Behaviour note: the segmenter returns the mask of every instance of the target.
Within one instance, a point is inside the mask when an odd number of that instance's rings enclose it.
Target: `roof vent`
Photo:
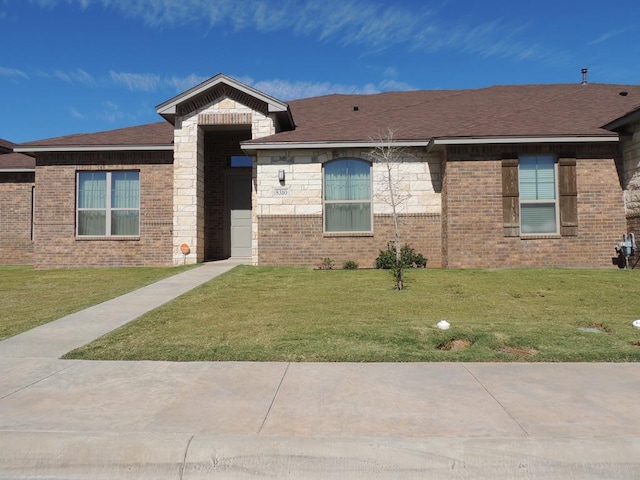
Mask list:
[[[354,106],[353,107],[353,111],[359,111],[359,107],[356,105]]]
[[[586,85],[588,83],[587,79],[587,75],[588,69],[586,68],[582,68],[581,73],[582,71],[582,85]]]

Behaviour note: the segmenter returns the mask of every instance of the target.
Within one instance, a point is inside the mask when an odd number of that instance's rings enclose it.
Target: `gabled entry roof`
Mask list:
[[[288,104],[255,89],[223,74],[218,74],[213,77],[165,102],[156,107],[157,113],[174,125],[175,119],[180,113],[181,107],[186,107],[188,112],[195,106],[208,103],[217,96],[216,94],[225,92],[224,87],[230,88],[247,96],[263,105],[266,113],[272,113],[276,114],[284,130],[289,130],[293,128],[293,120],[290,113]]]

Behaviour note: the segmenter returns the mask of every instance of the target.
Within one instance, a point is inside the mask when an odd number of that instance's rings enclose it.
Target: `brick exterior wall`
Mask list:
[[[335,268],[340,268],[343,262],[349,260],[356,261],[361,268],[373,267],[380,250],[386,249],[387,243],[393,240],[393,225],[391,215],[374,215],[374,234],[357,236],[345,234],[323,234],[323,223],[321,215],[262,215],[258,217],[259,229],[259,265],[270,265],[319,266],[322,258],[328,257],[335,261]],[[402,244],[407,243],[428,259],[428,267],[441,267],[441,220],[438,214],[401,215]]]
[[[27,172],[19,173],[0,172],[0,265],[27,265],[33,263],[32,218],[32,193],[34,185],[34,173]]]
[[[575,156],[577,164],[578,214],[578,236],[541,236],[536,238],[504,237],[503,227],[501,167],[500,150],[492,147],[450,148],[444,178],[443,195],[445,234],[443,249],[447,252],[443,266],[455,268],[498,268],[521,267],[612,267],[611,258],[615,253],[613,247],[618,237],[627,230],[620,182],[617,169],[615,146],[564,146],[523,146],[516,152],[509,153],[508,158],[517,158],[518,153],[553,153],[559,156]]]
[[[171,152],[97,152],[93,153],[77,153],[43,154],[38,156],[36,166],[35,238],[34,263],[36,268],[96,267],[146,266],[172,266],[172,215],[173,169]],[[76,172],[82,170],[140,170],[140,236],[136,239],[82,239],[76,237]]]

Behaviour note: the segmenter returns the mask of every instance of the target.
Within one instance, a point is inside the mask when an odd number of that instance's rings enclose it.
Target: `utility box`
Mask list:
[[[630,233],[628,234],[623,234],[623,241],[614,247],[617,254],[617,256],[612,258],[612,263],[622,269],[629,267],[629,257],[635,257],[637,249],[635,239],[634,233]]]

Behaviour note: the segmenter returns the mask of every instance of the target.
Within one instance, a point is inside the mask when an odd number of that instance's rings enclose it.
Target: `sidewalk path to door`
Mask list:
[[[534,479],[640,479],[640,364],[426,363],[134,362],[60,360],[59,356],[117,327],[233,267],[233,262],[209,263],[111,301],[0,342],[0,479],[174,479],[178,480],[280,478],[287,479]]]

